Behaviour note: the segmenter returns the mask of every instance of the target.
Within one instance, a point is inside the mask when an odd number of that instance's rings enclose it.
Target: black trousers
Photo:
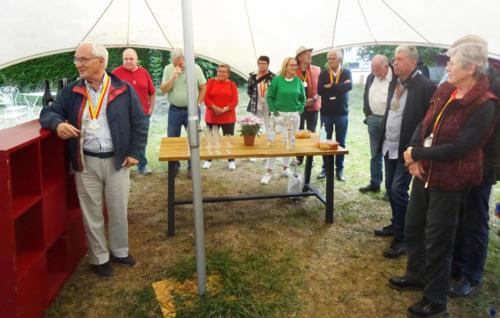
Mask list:
[[[425,283],[424,296],[430,301],[435,303],[446,304],[451,270],[451,265],[455,235],[458,223],[461,204],[466,191],[444,191],[435,188],[425,189],[424,184],[420,179],[414,177],[406,218],[407,270],[405,275],[416,280]]]

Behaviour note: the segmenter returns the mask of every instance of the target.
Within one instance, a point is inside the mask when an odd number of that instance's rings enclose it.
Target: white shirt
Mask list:
[[[369,89],[369,105],[372,112],[375,115],[383,116],[385,113],[387,102],[389,85],[392,80],[393,76],[392,71],[389,67],[387,74],[385,78],[381,78],[375,77]]]
[[[399,155],[400,135],[403,115],[406,104],[408,94],[407,89],[404,89],[399,99],[398,98],[396,92],[394,94],[391,103],[386,124],[386,131],[382,149],[382,154],[385,156],[387,153],[389,159],[398,159]],[[399,78],[397,83],[400,83]]]
[[[83,135],[83,149],[92,152],[109,152],[113,151],[113,145],[109,126],[106,112],[109,92],[109,86],[102,103],[102,107],[97,118],[99,129],[90,129],[89,125],[91,120],[88,101],[87,101],[82,118],[83,121],[82,126],[84,132]],[[103,88],[104,78],[109,75],[105,75],[102,80],[98,89],[96,91],[86,80],[85,83],[89,97],[92,101],[95,108],[96,106],[101,92]]]

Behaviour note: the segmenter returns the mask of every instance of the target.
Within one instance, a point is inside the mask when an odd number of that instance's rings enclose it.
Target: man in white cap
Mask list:
[[[300,46],[296,52],[296,59],[298,63],[297,76],[302,80],[306,94],[306,103],[304,111],[301,115],[299,129],[307,129],[313,132],[316,130],[318,119],[318,112],[321,106],[320,99],[317,90],[317,85],[319,76],[321,69],[319,67],[312,65],[312,48],[307,48],[304,46]],[[297,164],[300,165],[303,161],[303,157],[297,157]]]

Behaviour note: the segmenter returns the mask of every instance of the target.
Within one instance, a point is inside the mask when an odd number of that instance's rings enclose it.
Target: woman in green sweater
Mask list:
[[[290,122],[292,126],[292,133],[288,142],[294,143],[295,139],[294,131],[297,131],[300,121],[300,115],[304,110],[306,98],[304,86],[303,82],[296,76],[297,62],[294,58],[289,57],[284,59],[279,76],[274,77],[268,90],[266,97],[270,112],[275,114],[276,122],[276,128],[282,132],[284,139],[287,135],[287,130]],[[261,179],[261,184],[268,184],[272,177],[272,172],[275,162],[275,158],[268,158],[266,164],[267,171]],[[289,176],[288,166],[290,161],[289,157],[283,159],[283,176]]]

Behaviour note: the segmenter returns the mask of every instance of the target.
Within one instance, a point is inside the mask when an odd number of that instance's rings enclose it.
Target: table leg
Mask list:
[[[311,176],[312,164],[313,160],[313,156],[307,156],[306,159],[304,174],[304,187],[303,191],[305,192],[307,189],[308,184],[309,186]]]
[[[324,156],[325,160],[326,160],[325,164],[326,180],[326,206],[325,215],[326,223],[332,224],[334,220],[334,156]]]
[[[176,161],[168,161],[168,175],[167,188],[168,196],[167,219],[168,225],[167,234],[169,236],[175,236],[175,177]]]

